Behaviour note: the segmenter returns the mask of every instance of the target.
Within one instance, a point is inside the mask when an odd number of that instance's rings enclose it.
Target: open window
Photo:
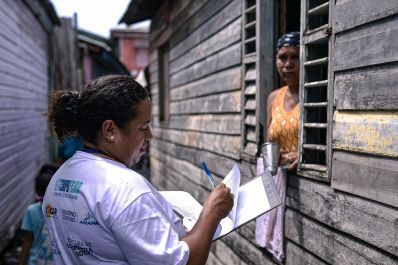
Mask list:
[[[329,69],[330,61],[331,45],[329,15],[331,7],[328,0],[301,0],[302,4],[301,17],[301,42],[300,89],[301,112],[300,119],[299,148],[299,160],[298,173],[306,176],[328,181],[329,179],[328,175],[330,162],[330,146],[329,137],[331,129],[328,122],[331,118],[331,107],[329,104],[332,83]]]

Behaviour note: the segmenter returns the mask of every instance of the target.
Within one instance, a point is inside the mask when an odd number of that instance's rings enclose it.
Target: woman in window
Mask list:
[[[298,141],[299,107],[299,81],[300,67],[299,32],[292,32],[284,35],[278,40],[277,45],[276,64],[277,70],[281,78],[287,85],[274,91],[269,95],[267,103],[267,123],[268,127],[267,134],[267,141],[275,142],[279,144],[281,153],[280,166],[289,165],[288,170],[292,171],[296,169],[298,161]]]
[[[49,119],[60,141],[71,135],[79,134],[84,141],[85,146],[64,163],[52,178],[45,195],[43,207],[54,259],[57,264],[205,264],[209,253],[213,235],[221,219],[229,213],[233,204],[233,196],[225,185],[221,184],[211,192],[205,203],[198,221],[192,230],[186,233],[181,221],[173,211],[172,207],[154,187],[142,176],[129,168],[144,154],[152,137],[150,126],[151,120],[151,104],[147,91],[129,76],[106,76],[90,82],[81,92],[55,92],[49,110]]]
[[[274,142],[280,145],[280,153],[279,168],[277,174],[274,178],[282,200],[282,205],[257,219],[256,226],[256,241],[259,246],[264,247],[276,258],[281,261],[284,259],[284,254],[283,243],[284,235],[283,231],[286,191],[286,169],[293,172],[296,168],[298,163],[298,138],[299,116],[299,75],[300,73],[299,32],[291,32],[284,35],[278,40],[276,50],[276,65],[279,75],[286,85],[274,91],[269,95],[267,103],[267,141]],[[262,161],[257,164],[262,166]],[[258,173],[262,173],[260,169]]]

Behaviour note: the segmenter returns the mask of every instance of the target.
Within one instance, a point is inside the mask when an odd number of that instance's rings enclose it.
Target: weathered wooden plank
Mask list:
[[[237,43],[232,46],[217,53],[175,74],[171,75],[170,84],[171,87],[175,87],[203,77],[205,76],[224,69],[232,67],[235,65],[240,64],[241,60],[241,44]]]
[[[174,73],[196,62],[201,60],[206,57],[227,47],[240,40],[241,38],[241,19],[237,19],[211,37],[207,39],[191,49],[186,53],[180,57],[171,62],[170,67],[170,72]],[[196,32],[191,33],[196,35]]]
[[[203,204],[209,194],[210,190],[206,189],[205,188],[194,183],[182,176],[180,171],[177,171],[169,167],[170,165],[165,162],[161,160],[157,160],[157,158],[153,157],[150,162],[154,163],[154,167],[159,167],[157,172],[161,174],[158,176],[152,176],[152,178],[166,178],[169,180],[173,180],[174,185],[169,185],[167,190],[182,190],[187,192],[191,194],[196,199]]]
[[[350,31],[346,33],[336,35],[335,40],[335,45],[334,50],[335,54],[334,63],[334,70],[337,71],[391,62],[396,62],[398,59],[398,16],[394,16],[394,17],[370,24],[359,28],[354,31]]]
[[[236,113],[241,112],[241,91],[232,92],[210,95],[198,98],[182,100],[183,101],[175,101],[170,103],[170,111],[171,115],[182,114],[193,114],[216,113]]]
[[[288,265],[298,264],[317,265],[327,265],[327,263],[323,262],[323,261],[292,242],[288,241],[286,245],[286,252],[285,256],[286,256],[285,264]]]
[[[379,67],[360,69],[353,71],[337,73],[336,72],[334,86],[334,100],[336,104],[336,108],[339,110],[398,110],[398,64],[389,64],[382,67]]]
[[[221,262],[220,264],[231,264],[241,265],[241,260],[239,256],[221,240],[218,240],[212,244],[212,252],[210,252],[215,254],[216,259],[220,260]],[[212,263],[207,262],[206,264],[210,265]]]
[[[335,5],[332,19],[333,23],[333,29],[336,33],[373,21],[398,13],[398,2],[395,0],[381,0],[377,1],[371,0],[362,0],[359,4],[357,0],[338,0]]]
[[[29,82],[29,79],[26,79],[26,77],[18,76],[14,76],[7,73],[2,72],[0,68],[0,84],[1,84],[10,88],[16,87],[19,90],[23,89],[24,90],[28,93],[32,93],[34,95],[39,95],[45,97],[46,97],[47,93],[48,93],[47,89],[48,85],[46,84],[39,85],[34,83],[35,82]],[[46,76],[44,79],[48,80],[47,79]]]
[[[255,177],[256,177],[256,166],[247,162],[243,160],[239,161],[217,154],[200,149],[190,148],[192,147],[183,146],[173,143],[155,139],[151,143],[151,151],[153,147],[154,148],[161,150],[161,151],[179,159],[189,161],[199,167],[202,161],[206,161],[207,164],[212,173],[221,177],[226,176],[234,164],[238,164],[241,172],[241,182],[242,184]]]
[[[285,216],[285,231],[286,237],[323,260],[327,260],[329,264],[354,264],[358,265],[367,264],[392,264],[390,265],[396,264],[396,258],[368,245],[359,240],[353,239],[330,228],[320,224],[291,209],[287,209]],[[359,229],[364,229],[363,227],[359,227]]]
[[[332,174],[332,187],[344,191],[387,204],[398,208],[398,164],[396,159],[387,159],[376,157],[348,153],[335,151],[333,155]]]
[[[219,133],[227,135],[240,135],[240,115],[232,114],[225,114],[221,115],[213,114],[207,114],[205,115],[185,115],[171,116],[169,122],[168,128],[173,129],[191,130],[203,132],[214,133]],[[159,127],[158,121],[154,119],[153,123],[154,127]]]
[[[250,264],[259,264],[263,265],[274,264],[278,264],[273,261],[271,256],[265,251],[259,248],[251,243],[241,236],[236,232],[232,232],[221,239],[227,246],[234,250],[234,251],[245,263]]]
[[[178,14],[174,13],[173,9],[177,8],[183,5],[181,0],[181,4],[175,3],[171,4],[166,2],[161,8],[156,17],[153,19],[154,25],[151,30],[150,35],[150,42],[153,47],[159,47],[169,40],[172,35],[176,32],[184,31],[183,26],[187,23],[188,19],[196,13],[208,0],[197,0],[195,1],[191,1],[183,10],[179,10]],[[169,7],[174,14],[175,15],[171,15]]]
[[[235,0],[231,5],[225,6],[231,2],[231,0],[220,0],[218,1],[209,1],[194,15],[175,32],[170,39],[170,44],[171,50],[170,55],[170,59],[173,60],[206,38],[210,36],[229,23],[235,18],[239,16],[241,11],[240,4],[240,0]],[[190,35],[193,31],[197,31],[194,36]],[[198,37],[202,37],[204,39],[196,38]]]
[[[162,129],[154,129],[153,131],[155,139],[157,138],[193,148],[206,150],[218,154],[236,159],[239,159],[240,141],[241,141],[240,136],[231,136],[216,134],[211,134],[199,132],[189,132],[176,130]]]
[[[286,204],[290,207],[331,227],[327,235],[337,233],[338,230],[357,238],[367,243],[392,254],[398,257],[398,247],[396,243],[398,236],[398,211],[391,207],[374,202],[352,195],[332,189],[329,185],[298,177],[294,175],[289,176]],[[305,239],[314,242],[327,242],[322,240],[323,236],[316,240],[317,236],[313,235]],[[289,235],[290,231],[286,235],[296,243],[302,245],[302,241],[293,240],[296,236]],[[295,225],[291,223],[285,226],[287,230],[295,229]],[[333,253],[323,253],[327,259],[333,257]],[[322,258],[318,253],[303,245],[303,247]],[[301,228],[311,227],[305,224]],[[347,243],[348,250],[351,243]],[[331,242],[326,246],[330,246]]]
[[[337,149],[365,153],[375,155],[385,156],[394,158],[398,158],[398,145],[395,143],[398,138],[398,116],[396,112],[353,112],[346,112],[348,113],[337,111],[334,116],[333,135],[333,147]]]
[[[241,85],[241,67],[233,68],[213,74],[198,81],[192,82],[182,86],[174,88],[170,91],[170,96],[171,100],[178,100],[197,97],[211,94],[231,91],[235,90],[240,89]]]

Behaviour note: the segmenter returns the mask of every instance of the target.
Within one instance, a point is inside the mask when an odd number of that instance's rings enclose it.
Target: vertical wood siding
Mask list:
[[[33,201],[34,189],[33,180],[37,171],[47,157],[46,137],[47,133],[47,124],[43,115],[47,108],[48,84],[48,57],[47,34],[35,17],[29,10],[22,1],[14,1],[8,0],[0,2],[0,210],[0,218],[1,222],[0,231],[0,250],[4,247],[8,239],[18,227],[26,207]]]

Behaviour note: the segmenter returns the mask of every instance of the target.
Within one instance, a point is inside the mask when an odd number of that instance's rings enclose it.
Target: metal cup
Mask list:
[[[277,174],[279,161],[280,152],[280,148],[278,144],[273,142],[267,142],[263,144],[262,144],[260,148],[261,148],[261,153],[263,157],[264,169],[264,171],[270,171],[273,176]]]

